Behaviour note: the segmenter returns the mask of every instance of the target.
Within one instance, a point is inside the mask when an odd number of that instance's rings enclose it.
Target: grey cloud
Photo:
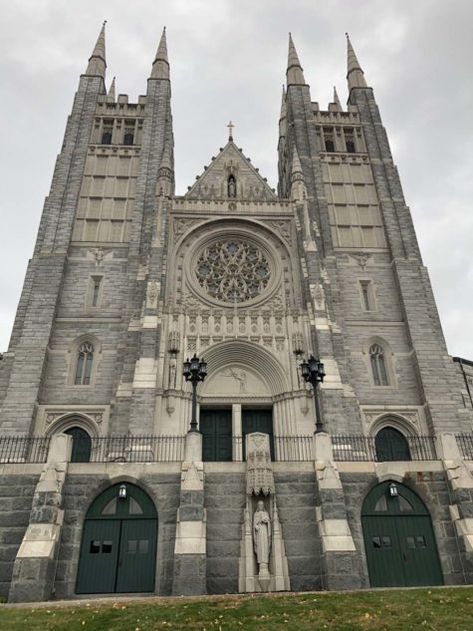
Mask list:
[[[473,317],[473,260],[470,253],[473,240],[472,197],[472,130],[473,90],[469,65],[472,57],[471,30],[473,3],[469,0],[442,3],[437,0],[355,1],[273,0],[218,0],[133,0],[70,0],[61,4],[53,0],[24,0],[16,3],[2,2],[0,73],[2,77],[1,121],[2,129],[2,206],[0,210],[0,350],[6,348],[28,258],[32,251],[43,200],[48,191],[55,160],[79,76],[85,67],[102,19],[107,19],[108,79],[117,74],[117,90],[135,98],[146,90],[146,82],[163,24],[167,26],[171,65],[178,193],[184,192],[226,139],[226,124],[231,117],[237,123],[235,138],[273,187],[277,180],[277,123],[287,50],[287,31],[292,31],[313,99],[326,107],[336,83],[342,102],[346,100],[344,31],[349,31],[369,84],[373,85],[413,217],[424,259],[429,269],[450,353],[473,358],[473,339],[468,330]]]

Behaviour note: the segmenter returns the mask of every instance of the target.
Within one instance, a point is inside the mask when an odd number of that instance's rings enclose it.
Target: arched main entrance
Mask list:
[[[362,510],[362,525],[371,587],[439,585],[444,584],[430,514],[421,499],[411,490],[401,484],[389,481],[380,484],[371,490],[365,499]]]
[[[95,499],[88,510],[84,524],[76,589],[76,593],[113,593],[150,592],[154,590],[158,520],[156,510],[149,496],[141,489],[129,483],[122,483],[110,487]]]

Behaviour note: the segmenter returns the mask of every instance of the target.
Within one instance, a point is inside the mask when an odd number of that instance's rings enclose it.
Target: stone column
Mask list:
[[[242,419],[242,409],[240,404],[232,404],[232,433],[234,438],[233,449],[233,461],[243,461],[243,452]]]
[[[465,572],[465,580],[467,584],[473,583],[473,477],[469,470],[466,466],[459,449],[454,434],[445,433],[439,435],[440,454],[450,490],[450,499],[451,503],[449,507],[451,519],[456,529],[459,545],[460,553],[463,557],[463,564]]]
[[[14,563],[12,580],[9,593],[9,602],[43,601],[50,599],[54,591],[54,584],[64,511],[62,507],[63,501],[62,492],[72,448],[72,438],[64,434],[52,435],[47,462],[44,466],[34,494],[30,522],[19,549]]]
[[[330,436],[325,433],[319,433],[314,435],[315,470],[320,504],[316,508],[316,516],[322,544],[322,556],[324,567],[324,588],[332,590],[356,589],[361,587],[361,561],[360,554],[356,549],[348,522],[344,494],[337,467],[334,461]]]

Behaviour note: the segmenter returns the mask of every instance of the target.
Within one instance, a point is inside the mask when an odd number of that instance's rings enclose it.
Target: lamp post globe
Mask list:
[[[190,432],[198,432],[197,419],[197,387],[198,383],[203,382],[207,374],[207,364],[204,359],[200,360],[194,352],[194,356],[191,359],[187,358],[187,360],[183,362],[183,375],[185,378],[186,382],[191,382],[192,386],[192,410],[190,426]]]
[[[300,364],[301,374],[306,383],[310,383],[313,389],[315,409],[316,421],[315,433],[320,433],[325,431],[322,418],[318,393],[318,385],[323,382],[325,376],[324,365],[320,360],[316,358],[311,354],[307,361],[306,359]]]

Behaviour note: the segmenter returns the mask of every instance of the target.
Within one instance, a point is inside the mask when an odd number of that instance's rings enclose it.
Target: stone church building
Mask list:
[[[449,356],[429,280],[374,95],[348,39],[348,98],[344,108],[336,94],[326,110],[314,102],[291,37],[279,124],[277,192],[272,188],[230,136],[184,195],[175,195],[170,68],[164,31],[153,63],[145,94],[133,103],[106,83],[105,33],[103,27],[76,92],[25,280],[9,346],[0,363],[0,595],[14,602],[114,593],[195,594],[281,590],[347,589],[374,586],[461,584],[473,582],[473,362]],[[194,389],[187,360],[195,355],[199,382]],[[198,429],[190,432],[195,390]],[[305,380],[314,365],[319,370],[319,383]]]

